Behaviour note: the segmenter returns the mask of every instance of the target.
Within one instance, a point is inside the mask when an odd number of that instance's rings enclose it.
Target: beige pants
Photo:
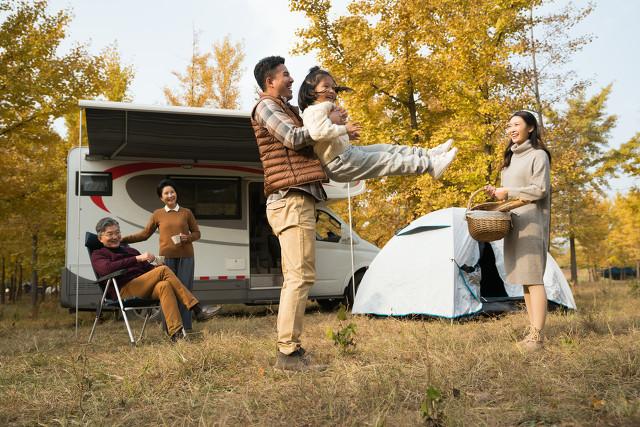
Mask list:
[[[124,298],[134,296],[145,298],[159,299],[166,322],[169,335],[172,335],[182,329],[182,320],[177,301],[178,298],[182,304],[189,309],[190,309],[199,302],[193,295],[179,280],[169,267],[163,265],[156,268],[129,281],[121,290],[121,296]]]
[[[284,279],[280,299],[277,322],[277,349],[284,354],[290,354],[298,349],[301,345],[300,338],[303,328],[303,319],[309,290],[313,286],[315,278],[315,198],[305,193],[291,191],[284,198],[272,203],[267,206],[267,217],[274,233],[278,238],[281,246],[282,268]]]

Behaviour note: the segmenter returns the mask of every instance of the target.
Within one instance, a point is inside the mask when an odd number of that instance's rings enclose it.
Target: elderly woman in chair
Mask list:
[[[93,251],[91,255],[91,262],[96,273],[101,277],[121,269],[127,269],[118,279],[121,294],[123,298],[134,297],[158,299],[166,319],[168,332],[173,341],[183,337],[183,326],[177,300],[194,313],[196,321],[205,321],[211,319],[217,311],[209,307],[201,306],[198,301],[167,266],[154,266],[150,263],[155,260],[155,256],[149,252],[142,253],[130,247],[121,245],[122,239],[118,222],[112,218],[108,217],[100,220],[96,226],[97,237],[104,247]]]

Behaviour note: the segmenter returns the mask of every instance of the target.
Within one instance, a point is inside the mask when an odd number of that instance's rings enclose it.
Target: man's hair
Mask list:
[[[158,197],[162,199],[162,193],[164,188],[168,186],[172,187],[177,193],[177,188],[175,182],[172,180],[167,178],[161,180],[156,189]]]
[[[285,58],[278,56],[270,56],[262,59],[258,62],[254,68],[254,75],[256,80],[262,91],[266,91],[266,81],[267,77],[273,77],[275,69],[280,65],[285,63]]]
[[[95,227],[97,235],[99,236],[104,232],[107,227],[114,226],[118,226],[119,228],[119,223],[114,219],[110,217],[106,217],[99,220]]]

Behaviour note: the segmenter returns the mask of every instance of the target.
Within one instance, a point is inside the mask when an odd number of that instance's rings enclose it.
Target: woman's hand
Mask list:
[[[495,187],[490,185],[488,185],[483,188],[488,196],[494,198],[498,200],[506,200],[508,197],[508,191],[507,189],[502,187],[498,188]]]
[[[490,185],[486,185],[484,188],[485,192],[489,197],[494,198],[495,196],[495,192],[496,188],[495,187]]]
[[[138,262],[152,262],[155,260],[155,256],[152,254],[148,252],[145,252],[141,254],[135,257]]]
[[[508,197],[508,190],[505,188],[495,188],[494,193],[494,197],[498,200],[506,200]]]
[[[188,235],[181,233],[179,234],[181,243],[188,243],[189,241],[189,235]]]

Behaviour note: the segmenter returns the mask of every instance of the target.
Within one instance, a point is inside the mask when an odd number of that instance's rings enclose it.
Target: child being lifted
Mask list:
[[[328,177],[337,182],[345,182],[387,176],[420,174],[429,173],[434,179],[438,179],[454,159],[457,153],[457,148],[451,148],[453,140],[449,140],[433,149],[427,149],[405,145],[377,144],[361,146],[354,146],[349,143],[349,135],[353,137],[361,130],[359,125],[349,122],[345,125],[336,125],[331,122],[328,115],[335,107],[334,103],[338,92],[347,88],[336,86],[335,80],[328,72],[313,66],[299,89],[298,105],[302,111],[303,124],[315,142],[313,148]]]

